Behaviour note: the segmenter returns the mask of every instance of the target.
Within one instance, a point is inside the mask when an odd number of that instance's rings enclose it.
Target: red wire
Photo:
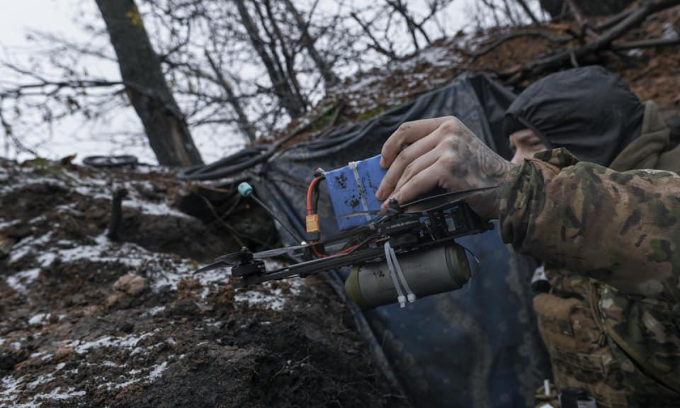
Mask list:
[[[324,258],[328,256],[319,252],[316,248],[313,241],[312,240],[312,244],[310,247],[312,251],[317,258]]]
[[[316,185],[321,179],[321,177],[315,177],[311,182],[308,189],[307,196],[307,215],[313,215],[312,200],[313,193]],[[312,251],[317,258],[323,258],[327,256],[319,252],[316,248],[313,240],[310,247]]]
[[[321,181],[322,177],[315,177],[311,182],[308,189],[307,196],[307,215],[313,215],[312,201],[313,197],[313,193],[316,185]],[[315,246],[315,242],[312,240],[310,247],[314,255],[318,258],[323,258],[334,255],[342,254],[346,254],[351,252],[359,246],[357,245],[352,246],[339,251],[329,255],[324,254],[318,251]]]

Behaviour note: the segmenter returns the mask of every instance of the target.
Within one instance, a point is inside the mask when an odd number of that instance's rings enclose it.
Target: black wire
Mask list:
[[[249,196],[259,205],[273,217],[293,238],[297,237],[298,235],[293,232],[287,225],[286,223],[282,222],[282,221],[269,207],[260,200],[253,194]]]

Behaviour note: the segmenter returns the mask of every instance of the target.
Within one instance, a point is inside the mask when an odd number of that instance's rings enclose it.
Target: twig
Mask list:
[[[576,21],[580,26],[588,25],[589,23],[588,19],[585,17],[580,8],[575,2],[574,0],[565,0],[565,2],[572,11],[574,15]]]
[[[537,25],[541,25],[541,23],[535,15],[531,10],[525,0],[517,0],[517,1],[529,18],[532,20],[533,24]]]
[[[630,7],[617,14],[613,16],[606,20],[596,24],[595,28],[598,30],[605,30],[617,24],[623,20],[635,11],[636,7]]]
[[[369,47],[393,60],[398,59],[397,55],[391,50],[388,50],[382,47],[377,39],[373,35],[370,29],[369,25],[362,21],[356,13],[352,12],[350,15],[359,25],[367,36],[373,43],[368,45]]]
[[[11,141],[14,146],[15,150],[22,152],[27,152],[35,157],[39,157],[37,153],[33,150],[25,145],[18,139],[14,133],[12,126],[5,118],[3,114],[2,106],[3,102],[3,99],[0,95],[0,125],[4,129],[5,137]]]
[[[256,141],[256,136],[251,124],[232,88],[223,75],[217,64],[206,49],[205,51],[205,56],[226,96],[228,101],[231,105],[237,115],[237,124],[242,133],[243,133],[251,144]]]
[[[658,47],[667,46],[680,45],[680,38],[663,38],[659,39],[644,40],[615,44],[611,46],[612,50],[618,51],[625,50],[645,48]]]
[[[592,25],[588,19],[584,14],[578,5],[574,0],[565,0],[565,2],[572,11],[575,17],[576,21],[579,25],[581,29],[581,38],[585,34],[596,38],[599,34],[593,29]]]

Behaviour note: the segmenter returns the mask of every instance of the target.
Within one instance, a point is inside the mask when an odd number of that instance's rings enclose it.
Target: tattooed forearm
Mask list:
[[[390,137],[383,147],[383,166],[389,168],[377,194],[378,198],[387,202],[390,197],[406,203],[438,186],[450,191],[458,191],[497,186],[501,184],[514,165],[500,157],[490,149],[461,122],[453,117],[444,117],[406,123]],[[474,210],[484,217],[495,218],[498,211],[497,192],[491,188],[467,200]],[[408,149],[402,150],[405,144],[409,145]]]
[[[452,177],[458,178],[458,182],[466,189],[499,186],[515,165],[504,159],[489,148],[467,128],[463,126],[460,131],[464,134],[458,146],[460,159],[453,164],[450,170]],[[469,201],[478,214],[487,218],[497,218],[498,200],[498,188],[480,193]]]

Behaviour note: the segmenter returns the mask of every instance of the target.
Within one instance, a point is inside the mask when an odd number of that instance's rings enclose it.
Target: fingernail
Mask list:
[[[384,168],[385,166],[385,159],[382,157],[381,157],[379,165],[380,165],[380,167]]]
[[[380,189],[378,189],[375,194],[376,199],[381,200],[382,194]]]

